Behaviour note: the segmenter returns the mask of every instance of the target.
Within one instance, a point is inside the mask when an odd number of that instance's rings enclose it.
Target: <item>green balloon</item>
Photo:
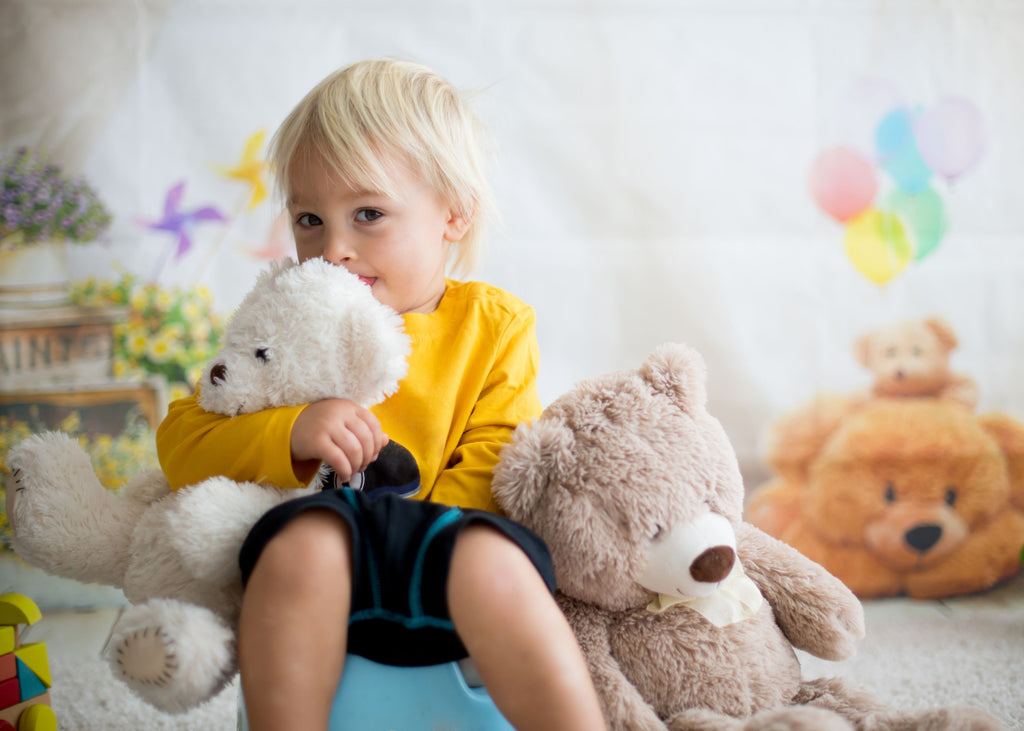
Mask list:
[[[933,188],[930,187],[918,192],[907,192],[896,188],[883,200],[882,209],[893,213],[903,220],[912,233],[915,244],[914,251],[914,260],[921,260],[933,252],[947,232],[948,220],[943,199]]]

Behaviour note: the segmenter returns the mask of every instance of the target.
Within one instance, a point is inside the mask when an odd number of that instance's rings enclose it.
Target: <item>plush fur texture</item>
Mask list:
[[[803,682],[794,647],[831,660],[850,656],[864,631],[862,606],[850,591],[822,567],[741,519],[743,484],[733,449],[720,423],[707,412],[703,361],[694,350],[678,344],[657,349],[638,370],[620,371],[585,381],[550,405],[536,422],[519,426],[510,445],[503,450],[493,481],[495,496],[510,516],[537,532],[550,545],[559,585],[559,600],[583,647],[610,729],[784,729],[914,728],[930,714],[890,710],[839,679]],[[947,722],[929,728],[998,729],[1000,724],[985,712],[960,707],[943,711]],[[726,619],[707,607],[733,590],[746,597],[738,614]],[[667,609],[652,612],[654,602],[664,602],[665,588],[649,586],[648,577],[668,582],[674,570],[686,596],[669,597]],[[721,521],[729,534],[707,525]],[[728,615],[738,604],[724,601]],[[697,538],[687,534],[698,525]]]
[[[121,587],[131,604],[116,623],[108,646],[113,672],[149,703],[170,713],[187,710],[216,695],[237,672],[234,632],[242,594],[237,554],[251,526],[268,508],[314,489],[289,490],[217,477],[175,492],[159,470],[140,474],[116,494],[103,488],[79,444],[60,432],[32,436],[8,452],[13,482],[7,490],[7,514],[12,527],[14,548],[26,561],[58,576]],[[329,397],[346,397],[369,407],[394,391],[405,372],[409,343],[400,316],[374,299],[369,289],[345,269],[312,259],[299,266],[290,261],[262,273],[229,322],[220,354],[204,371],[200,402],[206,409],[231,416],[275,406],[307,403]]]
[[[977,416],[955,400],[884,398],[864,402],[817,401],[787,416],[775,426],[775,441],[768,459],[780,474],[752,494],[747,507],[747,519],[824,565],[862,598],[905,594],[917,598],[940,598],[983,590],[1018,572],[1024,536],[1024,425],[1009,416],[996,414]]]
[[[934,397],[952,400],[972,408],[977,404],[978,392],[976,383],[970,377],[950,371],[950,354],[958,345],[958,339],[951,326],[944,319],[933,317],[895,323],[861,335],[855,342],[854,350],[858,361],[875,375],[871,394],[880,397]]]

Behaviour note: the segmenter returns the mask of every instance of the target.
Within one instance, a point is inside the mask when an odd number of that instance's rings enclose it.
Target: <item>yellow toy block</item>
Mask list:
[[[16,646],[16,639],[17,637],[14,626],[0,626],[0,655],[13,652]]]
[[[45,643],[32,643],[34,644],[24,645],[15,651],[16,657],[22,661],[43,683],[48,689],[52,684]]]
[[[35,603],[29,598],[23,595],[14,593],[7,593],[0,596],[0,625],[34,624],[42,617],[41,612]]]
[[[47,705],[38,704],[29,707],[20,717],[18,721],[18,731],[57,731],[58,727],[56,717],[52,709]]]

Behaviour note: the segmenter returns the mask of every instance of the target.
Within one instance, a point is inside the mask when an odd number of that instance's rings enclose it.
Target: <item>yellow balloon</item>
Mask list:
[[[912,259],[912,247],[903,224],[898,216],[873,209],[869,209],[850,221],[847,227],[844,243],[846,253],[849,259],[860,272],[875,283],[884,284],[900,273]]]

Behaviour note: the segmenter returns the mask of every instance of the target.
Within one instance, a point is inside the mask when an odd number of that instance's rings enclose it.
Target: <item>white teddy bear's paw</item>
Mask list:
[[[120,585],[128,538],[134,520],[126,504],[104,488],[95,474],[89,457],[75,440],[60,432],[49,432],[29,437],[10,450],[4,462],[13,474],[7,492],[6,509],[12,532],[14,550],[26,561],[50,573],[83,581]]]
[[[155,707],[170,713],[185,712],[215,696],[231,679],[237,669],[234,634],[225,622],[207,609],[174,600],[152,600],[144,604],[128,607],[115,624],[106,651],[113,672],[138,695]]]
[[[118,667],[120,676],[127,682],[137,683],[147,686],[165,686],[172,681],[180,666],[177,659],[174,640],[160,626],[137,629],[120,637],[114,648],[114,659]]]

